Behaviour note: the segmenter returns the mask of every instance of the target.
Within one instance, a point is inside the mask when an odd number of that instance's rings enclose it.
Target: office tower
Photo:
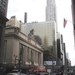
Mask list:
[[[66,65],[66,47],[65,43],[63,43],[63,47],[64,53],[64,62],[65,64],[63,65]]]
[[[72,15],[73,19],[74,31],[75,29],[75,0],[72,0]]]
[[[62,50],[63,48],[62,49],[63,40],[63,36],[59,33],[56,32],[56,23],[53,21],[48,21],[44,22],[38,22],[34,23],[36,22],[30,23],[26,23],[22,25],[21,30],[22,32],[28,36],[29,32],[33,29],[34,29],[34,33],[36,42],[38,42],[38,44],[40,44],[46,52],[48,49],[48,51],[52,51],[51,54],[52,55],[55,56],[51,58],[51,55],[48,60],[47,59],[47,58],[46,56],[46,61],[50,61],[50,59],[52,59],[53,58],[56,62],[57,65],[60,65],[58,64],[63,65],[64,63],[64,50]]]
[[[6,19],[7,11],[8,0],[0,0],[0,63],[2,59],[3,61],[2,56],[3,50],[4,46],[3,48],[4,44],[4,37],[5,29],[6,21],[8,21],[7,17]]]
[[[66,53],[66,66],[71,66],[71,60],[69,58],[69,53]]]
[[[56,54],[57,56],[56,48],[55,44],[56,45],[55,41],[56,43],[56,33],[57,35],[56,30],[56,23],[53,21],[47,21],[45,22],[39,22],[27,23],[23,24],[21,28],[21,31],[28,36],[29,32],[33,29],[34,29],[34,32],[35,40],[39,45],[43,47],[44,51],[47,50],[45,51],[49,51],[49,54],[50,52],[53,56],[54,57],[50,58],[47,59],[49,60],[45,59],[48,61],[50,61],[50,59],[52,60],[52,58],[54,58],[56,62],[56,56],[57,58]],[[51,57],[50,55],[49,57]]]
[[[63,35],[59,33],[57,33],[57,64],[61,66],[62,65],[66,65],[66,47],[64,42],[63,41]]]
[[[66,59],[69,59],[69,53],[66,53]]]
[[[47,22],[38,22],[34,23],[36,22],[30,23],[26,23],[22,25],[21,30],[24,34],[28,35],[30,31],[30,30],[34,29],[34,34],[36,39],[37,39],[37,36],[41,41],[42,43],[39,45],[43,45],[43,46],[46,50],[49,46],[53,46],[53,43],[56,39],[56,23],[53,21],[54,22],[50,21],[52,22],[49,21]],[[38,40],[36,40],[36,41],[37,41]]]
[[[7,14],[7,12],[8,0],[0,0],[0,13],[4,16],[8,15]]]
[[[74,35],[74,49],[75,47],[75,0],[71,0],[72,2],[72,17],[73,23]]]
[[[46,13],[46,21],[55,21],[56,23],[56,7],[55,0],[47,0]]]

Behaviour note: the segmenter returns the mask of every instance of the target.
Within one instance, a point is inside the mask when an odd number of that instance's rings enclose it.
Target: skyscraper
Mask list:
[[[56,24],[53,20],[53,22],[51,21],[47,21],[49,22],[44,22],[30,23],[26,23],[22,25],[21,30],[24,34],[28,35],[30,31],[30,30],[34,29],[34,33],[36,37],[37,39],[37,37],[41,39],[42,40],[42,44],[44,48],[49,48],[47,47],[53,46],[53,42],[56,41]]]
[[[0,13],[4,16],[8,15],[7,14],[7,12],[8,0],[0,0]]]
[[[56,23],[56,7],[55,0],[47,0],[46,13],[46,21],[55,21]]]
[[[73,23],[74,35],[74,49],[75,47],[75,0],[71,0],[72,2],[72,17]]]
[[[56,33],[57,35],[56,30],[56,23],[53,21],[48,21],[46,22],[36,22],[30,23],[26,23],[22,25],[21,30],[24,34],[28,35],[31,30],[34,29],[34,36],[35,40],[39,45],[43,47],[44,50],[49,50],[53,56],[53,58],[56,58],[57,53],[56,52],[56,43],[55,43],[57,38]],[[51,56],[50,55],[50,57],[51,57]],[[50,58],[49,59],[50,61]]]
[[[2,59],[3,54],[2,56],[4,45],[4,37],[5,29],[6,21],[8,21],[7,17],[6,19],[7,11],[8,0],[0,0],[0,63]]]

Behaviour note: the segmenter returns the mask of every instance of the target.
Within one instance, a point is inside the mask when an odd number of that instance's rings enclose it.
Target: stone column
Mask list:
[[[37,65],[38,63],[38,51],[36,57],[37,55]]]
[[[26,46],[24,46],[23,51],[23,62],[25,65],[26,59]]]
[[[35,50],[33,53],[33,61],[35,64],[35,56],[36,58],[35,54]]]
[[[25,48],[25,64],[27,61],[27,45]]]
[[[41,65],[43,65],[43,53],[41,51]]]
[[[31,49],[29,47],[29,63],[31,63]]]
[[[36,63],[36,57],[37,59],[36,54],[36,50],[35,52],[35,56],[34,54],[35,58],[35,65]]]

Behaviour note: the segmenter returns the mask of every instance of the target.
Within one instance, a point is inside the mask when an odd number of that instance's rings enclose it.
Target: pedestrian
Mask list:
[[[61,70],[59,68],[58,75],[61,75]]]
[[[71,75],[73,75],[73,70],[71,70]]]
[[[67,75],[67,70],[65,68],[64,73],[66,75]]]
[[[61,75],[63,75],[63,71],[61,71]]]
[[[70,75],[69,69],[68,68],[67,72],[68,70],[67,75]]]

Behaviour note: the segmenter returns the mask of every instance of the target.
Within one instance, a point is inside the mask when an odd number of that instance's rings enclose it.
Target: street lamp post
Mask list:
[[[20,71],[20,59],[18,60],[19,62],[19,73]]]
[[[14,55],[15,59],[15,67],[16,65],[16,60],[18,61],[19,67],[19,73],[20,71],[20,65],[21,57],[18,59],[17,59],[17,55]]]
[[[15,59],[15,67],[16,65],[17,55],[14,55]]]
[[[29,58],[29,70],[30,68],[31,58],[30,60]]]

